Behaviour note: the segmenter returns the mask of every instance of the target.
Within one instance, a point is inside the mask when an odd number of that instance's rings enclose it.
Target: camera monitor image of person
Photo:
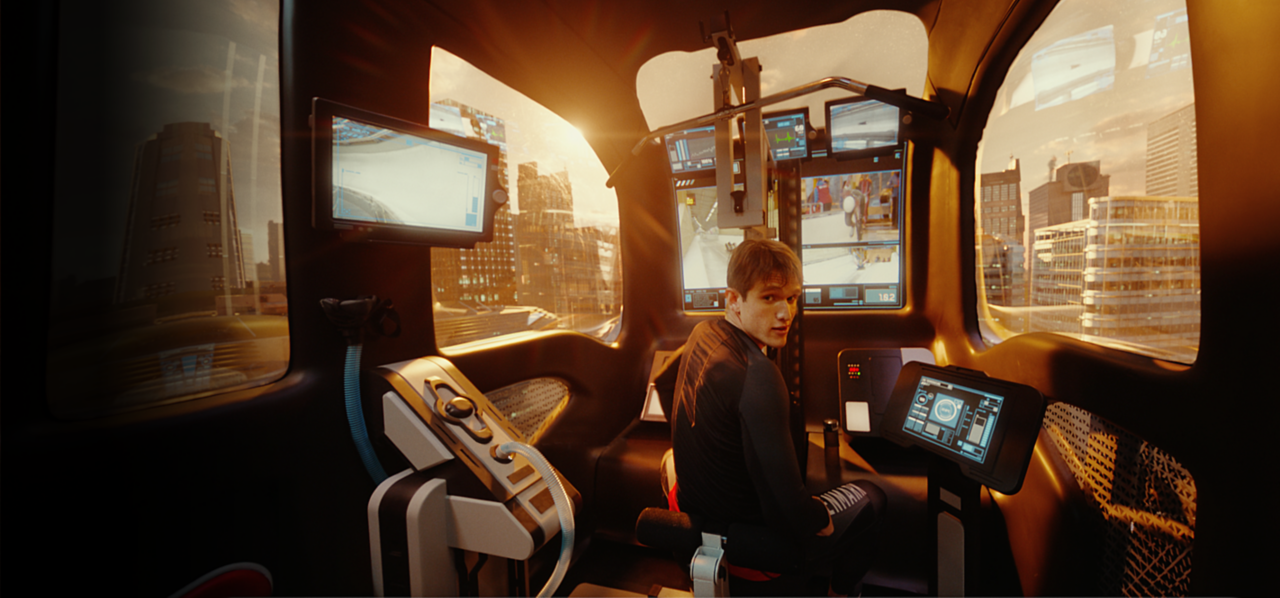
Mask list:
[[[734,248],[743,240],[742,230],[735,228],[721,230],[718,225],[718,210],[727,208],[717,200],[717,189],[712,179],[700,180],[703,186],[693,187],[694,181],[676,181],[675,193],[681,260],[682,302],[684,311],[722,311],[724,307],[728,262]]]
[[[316,98],[313,133],[314,187],[313,223],[318,229],[352,231],[352,238],[369,241],[384,241],[466,248],[492,239],[494,211],[507,198],[497,182],[498,149],[488,143],[462,138],[415,123],[373,113]]]
[[[919,446],[958,465],[963,474],[1005,494],[1014,494],[1020,489],[1044,415],[1046,404],[1042,395],[1032,387],[989,377],[979,372],[951,367],[946,368],[910,361],[903,366],[881,425],[881,434],[902,445]]]
[[[804,276],[803,302],[805,309],[899,309],[904,303],[902,288],[904,265],[901,220],[902,216],[903,176],[901,150],[891,154],[851,162],[819,161],[805,164],[800,182],[801,258]]]
[[[801,159],[810,157],[808,137],[808,106],[797,109],[767,113],[762,116],[763,127],[765,136],[768,142],[769,150],[775,161]]]
[[[899,127],[900,112],[898,107],[862,97],[829,101],[825,104],[829,155],[833,157],[859,157],[898,147],[900,142]]]

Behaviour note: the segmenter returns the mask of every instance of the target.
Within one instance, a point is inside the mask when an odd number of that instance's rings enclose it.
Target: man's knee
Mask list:
[[[867,480],[858,480],[851,483],[857,486],[865,492],[867,501],[873,515],[877,516],[883,513],[887,506],[887,497],[884,491],[878,486],[872,482]]]

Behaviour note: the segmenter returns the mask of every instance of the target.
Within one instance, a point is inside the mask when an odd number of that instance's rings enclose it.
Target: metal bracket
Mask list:
[[[692,588],[694,596],[729,596],[727,565],[724,561],[723,539],[720,535],[702,532],[703,545],[696,549],[690,563],[690,573],[692,581]]]

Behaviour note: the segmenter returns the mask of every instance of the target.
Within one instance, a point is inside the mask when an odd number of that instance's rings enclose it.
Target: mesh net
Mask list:
[[[1049,406],[1043,425],[1057,446],[1089,501],[1102,518],[1100,543],[1103,552],[1097,590],[1100,595],[1147,596],[1151,595],[1184,596],[1188,593],[1196,510],[1196,490],[1193,478],[1178,462],[1155,447],[1087,411],[1060,402]]]
[[[525,436],[527,442],[534,443],[568,401],[570,396],[568,385],[562,380],[550,377],[527,380],[485,393],[486,398]]]

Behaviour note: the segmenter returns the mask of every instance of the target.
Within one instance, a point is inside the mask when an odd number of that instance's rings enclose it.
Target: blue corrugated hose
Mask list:
[[[347,415],[352,437],[364,465],[375,484],[380,484],[388,477],[379,461],[370,441],[362,412],[359,380],[362,345],[348,345],[344,370],[344,388]]]

